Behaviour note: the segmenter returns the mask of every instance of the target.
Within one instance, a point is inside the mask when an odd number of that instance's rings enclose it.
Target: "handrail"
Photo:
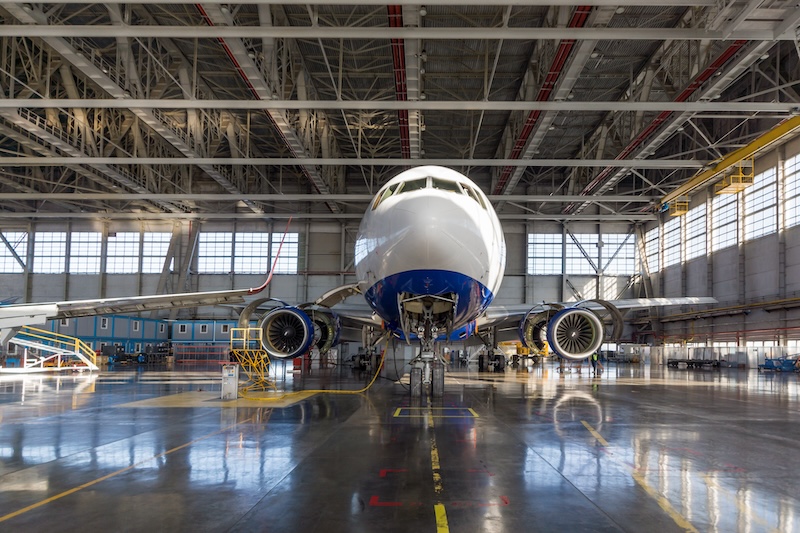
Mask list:
[[[96,352],[85,342],[78,338],[51,331],[28,326],[23,326],[18,334],[21,334],[33,338],[57,344],[56,347],[76,352],[81,354],[92,362],[96,366]]]

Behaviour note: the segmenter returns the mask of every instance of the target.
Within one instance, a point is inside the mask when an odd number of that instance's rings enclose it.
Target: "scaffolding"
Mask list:
[[[247,376],[248,381],[242,388],[242,392],[254,391],[277,390],[274,381],[269,376],[270,359],[262,344],[262,330],[258,328],[231,328],[230,351],[233,358],[240,363],[242,372]]]

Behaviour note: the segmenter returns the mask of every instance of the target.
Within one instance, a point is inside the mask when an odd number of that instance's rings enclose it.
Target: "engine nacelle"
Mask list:
[[[547,304],[550,308],[542,311],[534,312],[529,312],[524,319],[520,322],[518,334],[520,339],[527,348],[537,350],[541,352],[544,348],[547,341],[547,326],[551,319],[563,306],[556,304]]]
[[[327,353],[334,346],[338,344],[341,331],[341,321],[338,315],[326,307],[308,305],[304,305],[300,307],[309,317],[312,322],[314,329],[314,333],[312,343],[321,353]]]
[[[261,319],[259,326],[262,331],[262,345],[270,357],[281,358],[291,358],[298,357],[306,353],[311,346],[314,339],[314,325],[308,315],[302,310],[296,307],[286,306],[274,309],[268,313]]]
[[[560,310],[551,318],[547,326],[547,340],[550,347],[557,355],[570,360],[581,360],[587,358],[601,347],[604,337],[604,327],[600,318],[593,312],[587,309],[571,307]]]

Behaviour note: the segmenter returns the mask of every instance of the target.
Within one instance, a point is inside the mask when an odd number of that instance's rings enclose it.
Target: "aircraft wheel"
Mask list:
[[[411,369],[410,376],[410,393],[412,397],[417,396],[421,396],[422,392],[422,368],[415,367]]]
[[[432,363],[432,386],[431,393],[433,397],[438,398],[443,397],[444,387],[444,367],[439,361]]]

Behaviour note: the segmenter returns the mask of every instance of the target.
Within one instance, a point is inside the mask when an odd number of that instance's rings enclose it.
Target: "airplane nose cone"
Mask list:
[[[457,201],[444,197],[410,198],[406,201],[399,202],[392,207],[394,229],[395,233],[403,238],[398,239],[390,254],[402,254],[408,258],[409,266],[416,270],[427,269],[462,271],[465,266],[474,262],[484,263],[488,252],[486,248],[487,239],[482,228],[480,206],[475,204],[473,209],[469,209],[471,202]]]

